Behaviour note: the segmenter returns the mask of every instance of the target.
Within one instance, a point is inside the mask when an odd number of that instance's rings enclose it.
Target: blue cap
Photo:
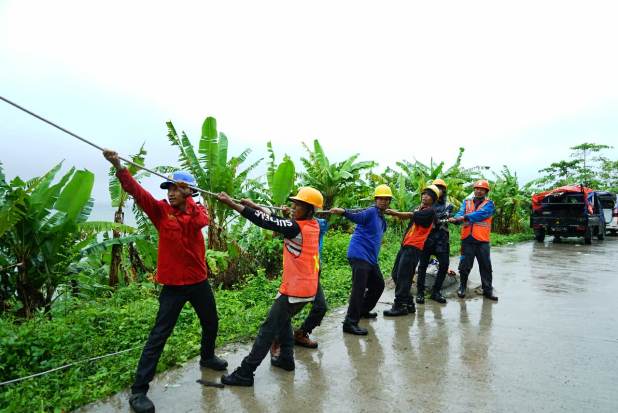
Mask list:
[[[185,183],[190,186],[195,187],[197,186],[197,182],[192,174],[186,171],[177,171],[167,177],[169,180],[164,182],[160,184],[160,189],[168,189],[172,185],[178,182]],[[194,195],[198,193],[194,189],[193,193]]]

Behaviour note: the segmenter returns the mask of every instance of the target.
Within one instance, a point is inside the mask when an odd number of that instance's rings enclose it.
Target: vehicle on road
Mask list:
[[[618,231],[618,195],[608,192],[602,192],[599,197],[600,197],[606,223],[606,233],[611,233],[612,235],[616,235]]]
[[[583,237],[585,244],[590,244],[594,235],[600,240],[604,239],[606,222],[599,193],[589,188],[579,185],[569,185],[532,195],[532,211],[529,225],[534,229],[535,239],[539,242],[543,242],[546,235],[554,235],[554,241],[559,241],[563,237]]]

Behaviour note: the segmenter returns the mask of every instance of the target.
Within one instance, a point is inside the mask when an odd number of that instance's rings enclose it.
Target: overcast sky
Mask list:
[[[570,146],[587,141],[618,146],[618,109],[618,2],[585,1],[449,2],[377,1],[222,1],[218,2],[64,1],[0,0],[0,94],[106,147],[129,155],[145,141],[150,165],[175,163],[177,152],[167,144],[165,121],[170,119],[196,142],[205,116],[216,116],[219,127],[230,138],[232,154],[251,146],[253,159],[266,156],[266,142],[271,139],[279,156],[285,152],[297,159],[304,153],[300,144],[318,138],[333,162],[358,152],[362,160],[376,160],[383,168],[402,159],[453,161],[460,145],[466,147],[465,165],[488,165],[497,170],[505,163],[517,172],[523,182],[535,178],[537,170],[554,161],[567,158]],[[107,164],[95,150],[0,102],[0,154],[7,175],[29,178],[42,173],[64,158],[66,166],[90,169],[97,174],[94,194],[98,202],[107,202]],[[606,153],[617,159],[617,148]],[[154,181],[147,186],[155,192]]]

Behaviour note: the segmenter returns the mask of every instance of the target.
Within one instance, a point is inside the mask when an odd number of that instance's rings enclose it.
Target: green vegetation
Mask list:
[[[8,411],[65,411],[114,393],[130,385],[140,353],[156,315],[158,287],[146,282],[118,289],[108,297],[64,303],[53,308],[51,320],[41,315],[20,323],[9,317],[0,319],[0,347],[2,351],[0,374],[2,380],[26,375],[63,365],[71,362],[135,347],[134,351],[94,362],[83,364],[44,376],[4,387],[0,393],[0,406]],[[253,337],[271,305],[279,284],[279,278],[270,281],[261,270],[233,290],[218,288],[215,292],[220,321],[217,345],[248,339]],[[324,242],[322,284],[330,307],[342,306],[347,300],[351,274],[344,255],[350,238],[348,233],[332,232]],[[169,340],[158,367],[160,372],[198,355],[201,331],[198,319],[190,306],[186,306],[181,315],[177,327]],[[399,247],[399,234],[390,234],[382,251],[381,263],[387,274]]]
[[[156,264],[157,232],[144,214],[121,189],[112,169],[109,178],[111,203],[116,209],[112,222],[87,222],[93,202],[91,193],[94,177],[91,172],[70,170],[58,179],[60,163],[43,176],[25,181],[17,177],[8,182],[0,166],[0,382],[21,377],[99,355],[133,349],[117,356],[87,363],[0,388],[0,411],[64,411],[113,393],[130,384],[139,354],[156,314],[159,287],[152,282]],[[493,246],[533,239],[528,226],[531,191],[547,185],[586,178],[604,183],[608,189],[616,183],[616,162],[597,156],[605,147],[592,144],[575,147],[576,160],[551,165],[540,180],[521,186],[515,173],[505,166],[499,173],[492,173],[484,166],[463,167],[463,147],[452,164],[402,160],[376,174],[376,162],[358,160],[358,154],[339,162],[331,162],[317,139],[311,147],[305,145],[306,158],[301,158],[302,170],[285,154],[279,163],[272,145],[268,143],[266,176],[250,176],[261,160],[246,165],[250,149],[229,157],[227,136],[218,130],[214,117],[205,119],[196,147],[184,132],[179,134],[171,122],[167,122],[169,143],[178,151],[179,166],[195,175],[199,186],[214,192],[225,191],[237,198],[249,197],[263,204],[280,205],[300,186],[312,185],[325,194],[325,208],[336,206],[355,208],[371,205],[374,186],[387,182],[394,191],[393,209],[409,210],[417,205],[422,188],[438,177],[448,182],[448,200],[457,207],[471,194],[473,181],[484,177],[490,179],[496,211],[492,236]],[[275,296],[281,271],[282,241],[276,235],[251,225],[207,195],[204,200],[210,214],[207,259],[216,296],[220,321],[219,345],[249,338],[255,333]],[[331,308],[344,304],[349,295],[350,275],[346,252],[352,226],[347,220],[331,216],[331,228],[324,241],[322,283]],[[162,371],[199,354],[200,326],[191,308],[185,308],[158,367]],[[389,219],[389,228],[381,254],[382,271],[388,277],[406,223]],[[459,255],[459,228],[451,226],[451,255]],[[145,163],[146,151],[143,145],[131,159],[138,164]],[[133,213],[136,227],[124,225],[124,214]],[[169,166],[158,166],[154,170],[167,173],[175,169]],[[130,170],[138,180],[148,175],[136,169]]]

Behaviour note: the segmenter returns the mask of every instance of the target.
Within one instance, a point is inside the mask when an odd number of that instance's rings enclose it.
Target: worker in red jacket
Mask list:
[[[158,231],[159,237],[156,281],[163,285],[159,298],[159,307],[154,326],[151,331],[139,361],[130,399],[130,405],[136,413],[155,412],[154,404],[146,395],[165,344],[175,326],[181,311],[186,302],[190,302],[199,318],[202,330],[200,366],[220,371],[227,369],[227,362],[214,354],[215,344],[218,328],[218,319],[215,299],[211,288],[207,280],[207,269],[205,261],[206,248],[201,229],[210,224],[206,208],[193,200],[193,195],[198,195],[187,186],[196,186],[196,182],[191,174],[181,171],[174,172],[169,181],[163,182],[160,187],[167,190],[167,200],[157,200],[134,179],[126,168],[122,166],[116,152],[105,149],[104,156],[116,169],[116,175],[125,191],[131,195],[136,203],[148,216]]]

